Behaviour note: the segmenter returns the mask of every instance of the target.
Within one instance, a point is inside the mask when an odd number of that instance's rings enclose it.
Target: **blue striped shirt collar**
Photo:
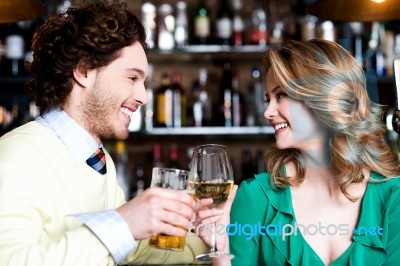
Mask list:
[[[96,151],[98,147],[102,147],[102,144],[98,144],[89,133],[65,112],[59,108],[53,108],[46,112],[41,116],[40,116],[35,120],[39,123],[53,131],[62,141],[65,144],[72,156],[72,157],[76,164],[86,163],[86,160]]]

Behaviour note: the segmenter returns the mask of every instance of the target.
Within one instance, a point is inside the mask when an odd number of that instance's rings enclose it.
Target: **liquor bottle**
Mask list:
[[[241,162],[241,171],[242,177],[241,179],[242,181],[252,177],[255,174],[254,169],[251,153],[249,150],[246,149],[242,151]]]
[[[158,127],[173,127],[173,90],[171,86],[171,81],[169,76],[166,72],[162,76],[161,84],[160,88],[156,91],[156,100],[155,98],[156,105],[155,125]]]
[[[153,159],[152,157],[153,163],[153,167],[164,167],[164,165],[162,159],[162,155],[161,144],[159,143],[154,143],[153,146]]]
[[[173,81],[172,85],[173,95],[173,107],[172,105],[173,113],[172,117],[173,121],[173,127],[177,127],[186,126],[186,122],[187,118],[186,114],[187,108],[186,110],[187,101],[186,94],[181,84],[181,75],[180,71],[176,70],[175,70],[173,74]]]
[[[179,169],[180,167],[178,159],[178,148],[176,144],[171,144],[169,148],[169,157],[168,168],[174,168]]]
[[[196,44],[205,45],[210,43],[211,31],[211,23],[210,12],[207,6],[206,5],[204,0],[200,0],[199,6],[197,8],[195,12],[193,25],[194,27],[193,31],[194,37],[194,43]]]
[[[223,75],[221,81],[221,95],[219,107],[220,118],[219,125],[227,127],[232,127],[233,125],[232,108],[232,97],[233,93],[232,84],[232,77],[231,64],[227,62],[225,62],[223,66]]]
[[[240,14],[242,7],[242,0],[233,0],[234,17],[233,18],[233,27],[232,44],[233,46],[238,47],[242,46],[244,43],[244,23],[242,18]]]
[[[260,150],[258,150],[256,154],[256,167],[257,173],[260,173],[265,171],[266,169],[264,157],[264,151]]]
[[[238,127],[242,125],[243,115],[243,109],[242,96],[239,89],[239,77],[237,72],[236,69],[232,71],[232,118],[233,126]]]
[[[116,155],[115,163],[117,179],[119,185],[124,193],[125,197],[125,200],[129,200],[131,196],[130,193],[131,174],[129,170],[128,163],[128,155],[126,149],[126,145],[124,141],[120,140],[116,142],[115,147],[115,152],[116,150],[115,157]]]
[[[254,66],[251,70],[251,75],[253,79],[252,78],[251,84],[252,90],[254,94],[254,102],[251,104],[255,107],[256,111],[255,120],[255,124],[259,126],[264,126],[268,124],[268,120],[264,118],[265,105],[264,98],[265,100],[264,82],[262,74],[262,72],[259,66]]]
[[[176,6],[177,10],[176,19],[176,23],[174,35],[175,39],[175,43],[177,48],[183,48],[187,46],[188,44],[188,19],[186,10],[187,4],[183,1],[179,1]]]
[[[207,88],[207,77],[208,73],[206,68],[200,68],[199,72],[198,89],[195,102],[193,105],[193,114],[195,125],[196,127],[207,126],[211,126],[212,114],[212,107],[211,100],[208,93]]]
[[[232,41],[233,27],[233,12],[229,4],[228,5],[228,0],[221,0],[220,3],[217,13],[216,22],[216,34],[217,44],[230,46]]]
[[[23,22],[19,23],[15,23],[11,24],[8,29],[8,34],[5,38],[5,59],[3,63],[3,74],[7,76],[20,76],[25,74],[24,64],[26,53],[25,47],[26,43],[25,37],[25,32],[20,25],[23,25]]]
[[[132,199],[133,198],[139,196],[144,190],[145,184],[144,179],[145,181],[144,170],[144,166],[142,160],[138,160],[136,161],[134,183],[131,188]]]
[[[173,9],[171,5],[167,4],[163,4],[159,7],[158,16],[158,24],[157,22],[158,30],[158,48],[161,50],[170,50],[174,48],[175,44],[174,36],[175,26],[175,19],[172,13]]]
[[[153,126],[155,107],[154,109],[155,103],[155,99],[153,83],[153,78],[154,68],[152,64],[149,64],[148,69],[148,76],[146,80],[146,90],[148,102],[147,103],[144,107],[145,127],[147,131],[148,131],[152,130]]]
[[[250,43],[252,44],[264,46],[267,44],[268,38],[267,17],[266,12],[264,8],[265,6],[263,2],[263,0],[255,0],[255,4],[251,14],[251,20],[250,39]]]
[[[154,48],[156,43],[156,9],[155,5],[149,2],[144,2],[141,7],[141,13],[142,15],[141,20],[143,24],[146,29],[146,42],[148,45],[150,49]]]

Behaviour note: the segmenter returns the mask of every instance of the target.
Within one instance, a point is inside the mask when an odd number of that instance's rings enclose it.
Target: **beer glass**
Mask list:
[[[168,168],[154,167],[152,171],[152,177],[151,186],[156,187],[172,189],[179,190],[186,190],[187,180],[189,175],[189,171],[178,169]],[[162,249],[178,251],[183,251],[185,245],[186,235],[182,236],[173,236],[160,233],[149,238],[149,244],[150,246]]]

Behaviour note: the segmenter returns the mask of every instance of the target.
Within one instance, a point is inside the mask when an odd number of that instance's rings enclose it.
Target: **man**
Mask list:
[[[66,12],[53,15],[36,32],[32,42],[33,61],[27,65],[31,78],[27,85],[40,110],[41,116],[0,138],[0,265],[111,265],[123,262],[140,263],[192,263],[196,254],[206,252],[209,248],[197,237],[188,237],[186,250],[180,254],[148,248],[146,241],[137,241],[158,233],[183,235],[188,224],[195,216],[196,202],[184,192],[153,188],[149,189],[133,200],[125,204],[122,191],[117,184],[115,167],[110,156],[102,147],[101,138],[127,139],[131,114],[147,101],[144,82],[148,74],[148,65],[146,56],[145,31],[139,20],[127,10],[126,5],[116,0],[110,0],[69,8]]]

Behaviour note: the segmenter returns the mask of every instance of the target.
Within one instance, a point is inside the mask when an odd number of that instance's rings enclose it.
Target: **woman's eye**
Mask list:
[[[288,96],[287,95],[287,94],[282,92],[281,93],[277,93],[276,96],[278,100],[282,99]]]
[[[270,100],[268,99],[264,99],[264,107],[267,108],[268,108],[269,104],[270,104]]]
[[[128,78],[132,80],[132,81],[136,81],[138,78],[135,76],[131,77]]]

